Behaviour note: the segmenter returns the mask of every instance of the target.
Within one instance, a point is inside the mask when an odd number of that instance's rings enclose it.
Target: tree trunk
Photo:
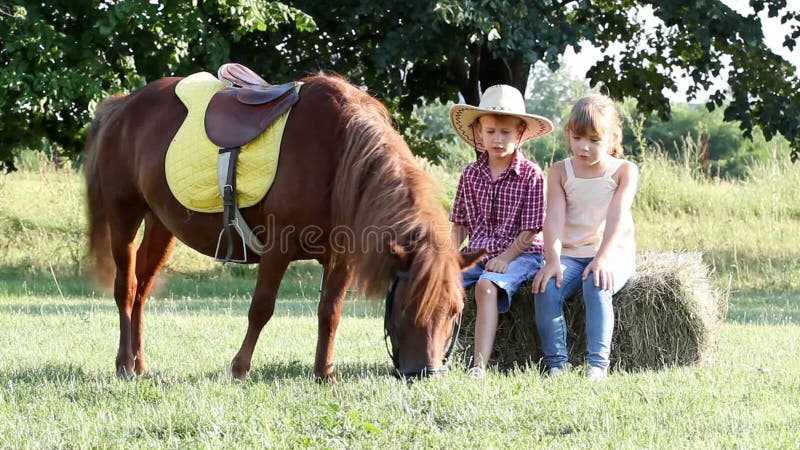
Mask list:
[[[481,45],[469,45],[468,65],[463,65],[456,57],[451,57],[451,71],[458,84],[460,93],[464,99],[465,103],[475,106],[479,104],[481,95],[488,87],[499,84],[506,84],[518,88],[524,97],[531,65],[519,56],[509,59],[494,57],[486,47]]]
[[[497,58],[487,49],[483,46],[480,61],[480,80],[481,92],[485,91],[488,87],[499,84],[503,84],[510,85],[518,89],[524,95],[530,69],[530,64],[524,61],[522,57],[516,55],[513,59]]]
[[[451,60],[452,66],[451,70],[458,84],[460,93],[466,103],[475,106],[479,104],[480,97],[479,80],[480,54],[482,48],[478,45],[472,44],[469,47],[469,55],[467,63],[465,65],[462,59],[455,55],[451,56]]]

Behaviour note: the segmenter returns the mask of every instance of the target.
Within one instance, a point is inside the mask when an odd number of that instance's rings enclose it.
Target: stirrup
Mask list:
[[[219,235],[214,257],[214,262],[222,262],[223,264],[228,262],[241,263],[245,263],[247,260],[247,252],[245,239],[243,229],[239,226],[238,219],[235,218],[221,230]],[[238,259],[220,258],[220,249],[224,233],[227,227],[233,226],[236,232],[236,233],[240,238],[242,245],[243,259]],[[234,242],[228,242],[227,245],[232,246]]]

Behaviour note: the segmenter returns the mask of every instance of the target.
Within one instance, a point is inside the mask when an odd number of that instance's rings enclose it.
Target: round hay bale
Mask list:
[[[727,312],[728,302],[727,292],[713,288],[709,282],[710,270],[703,262],[700,252],[645,252],[638,255],[636,273],[614,297],[615,326],[612,344],[611,368],[630,371],[659,368],[664,366],[697,364],[709,360],[717,344],[719,327]],[[491,365],[502,371],[538,363],[541,357],[540,345],[534,319],[533,296],[530,292],[530,282],[525,282],[514,297],[510,311],[500,315]],[[582,365],[586,357],[585,315],[582,296],[578,295],[566,301],[565,316],[567,321],[569,358],[574,367]],[[454,356],[468,366],[472,359],[476,310],[473,290],[470,288],[463,313],[462,328]]]

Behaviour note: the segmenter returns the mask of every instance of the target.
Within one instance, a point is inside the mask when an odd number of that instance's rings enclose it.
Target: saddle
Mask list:
[[[236,164],[241,147],[255,139],[265,131],[275,120],[290,109],[299,99],[297,87],[299,83],[293,82],[280,85],[271,85],[250,69],[240,64],[228,63],[218,69],[218,78],[230,86],[215,92],[208,105],[204,120],[204,127],[209,140],[219,147],[217,172],[220,191],[223,201],[223,228],[220,233],[214,259],[221,262],[245,262],[247,258],[246,247],[258,254],[264,253],[264,246],[255,235],[245,221],[236,203]],[[242,259],[232,259],[233,250],[240,240],[242,249]],[[220,251],[223,244],[223,238],[226,249],[225,256],[221,257]]]
[[[270,86],[270,84],[253,71],[247,67],[237,63],[228,63],[222,65],[218,70],[218,77],[220,80],[229,82],[231,86],[236,87],[261,86]]]
[[[247,67],[234,63],[229,63],[220,67],[218,74],[219,80],[231,83],[230,87],[224,88],[214,94],[208,106],[204,122],[206,133],[210,140],[221,148],[240,147],[256,138],[278,117],[287,111],[298,101],[299,97],[296,87],[298,83],[294,82],[278,85],[271,85]]]

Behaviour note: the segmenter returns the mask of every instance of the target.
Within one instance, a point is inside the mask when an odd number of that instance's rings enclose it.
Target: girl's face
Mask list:
[[[602,161],[611,154],[617,139],[616,134],[612,132],[606,132],[600,133],[595,130],[586,130],[582,133],[573,130],[568,133],[568,137],[570,141],[570,147],[572,155],[578,160],[588,165],[594,165]]]
[[[504,158],[513,154],[519,142],[523,129],[523,124],[521,119],[512,116],[498,115],[484,115],[479,118],[477,125],[477,129],[481,137],[484,146],[490,157],[495,158]]]

